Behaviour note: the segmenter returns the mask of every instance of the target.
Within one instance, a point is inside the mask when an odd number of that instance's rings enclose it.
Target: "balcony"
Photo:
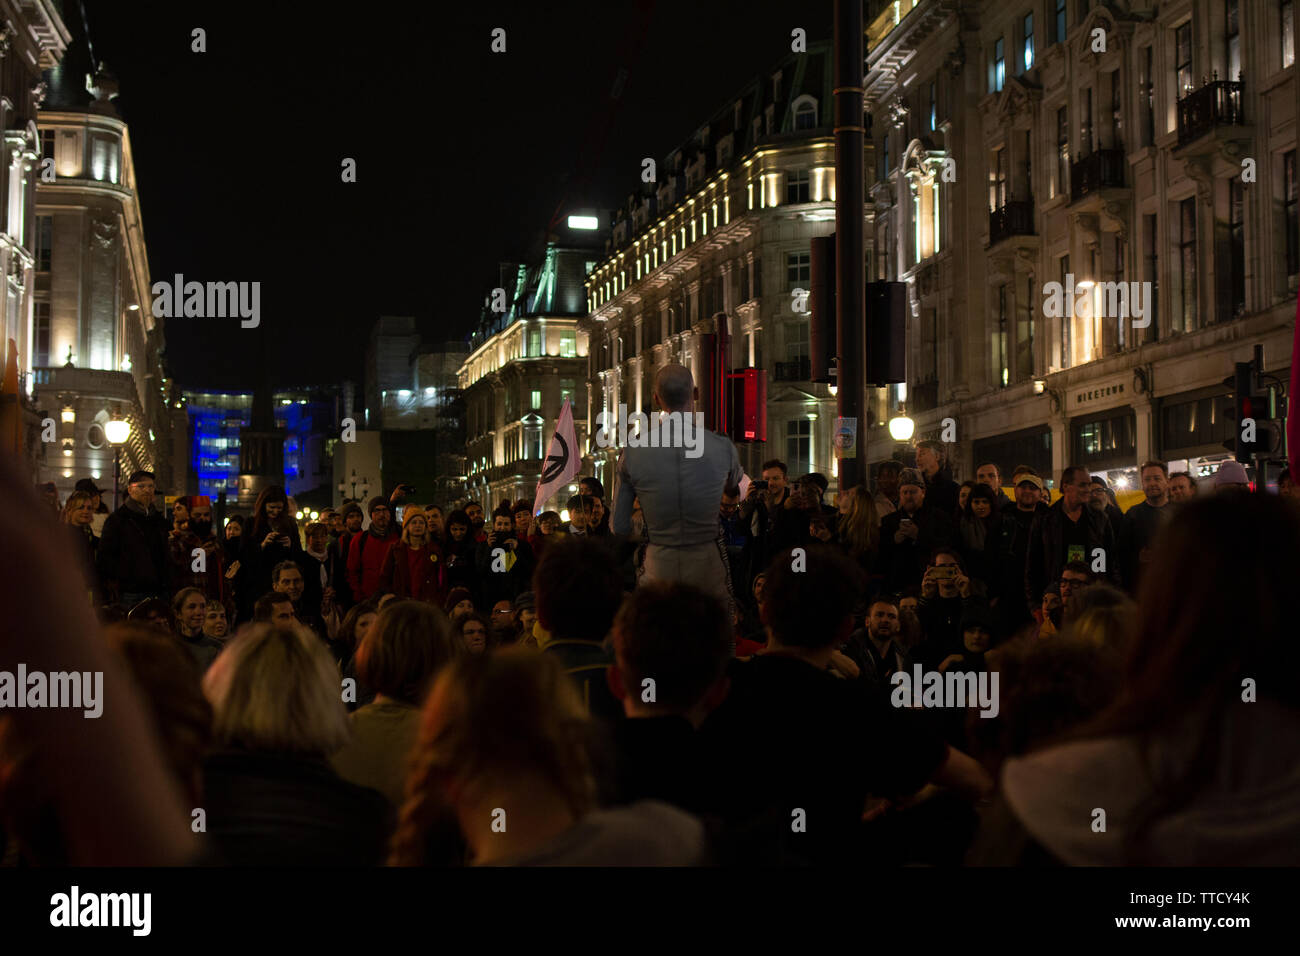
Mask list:
[[[989,243],[990,247],[1011,236],[1035,236],[1034,223],[1034,207],[1032,201],[1009,201],[1003,206],[989,212]]]
[[[1178,100],[1178,146],[1182,147],[1212,132],[1219,126],[1244,126],[1243,93],[1243,82],[1213,80]]]
[[[1085,197],[1107,188],[1123,188],[1125,184],[1124,170],[1126,159],[1123,150],[1116,149],[1096,150],[1091,154],[1071,164],[1071,201],[1076,202]]]
[[[805,382],[810,380],[811,372],[810,357],[803,357],[787,362],[775,362],[774,381],[783,382]]]

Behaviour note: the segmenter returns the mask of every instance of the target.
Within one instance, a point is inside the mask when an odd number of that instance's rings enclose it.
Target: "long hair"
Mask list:
[[[840,539],[850,555],[856,559],[865,555],[874,554],[878,546],[879,538],[879,522],[877,510],[872,497],[863,486],[857,485],[847,492],[850,503],[848,513],[840,520]]]
[[[459,657],[439,675],[423,709],[419,735],[410,760],[405,799],[391,846],[390,865],[418,865],[424,861],[425,844],[432,827],[452,811],[452,793],[476,795],[487,790],[508,789],[523,777],[539,778],[559,793],[575,817],[581,817],[595,806],[596,788],[591,756],[591,724],[573,683],[553,657],[518,648],[507,648],[493,655]]]
[[[377,604],[372,600],[363,600],[348,610],[341,623],[335,640],[346,649],[346,655],[351,656],[357,647],[356,631],[361,617],[367,614],[378,615],[379,611]]]
[[[1138,591],[1136,633],[1128,651],[1120,693],[1113,705],[1080,732],[1079,737],[1128,736],[1136,740],[1155,787],[1133,828],[1128,854],[1135,862],[1143,857],[1142,837],[1151,832],[1151,823],[1191,802],[1210,779],[1221,759],[1221,729],[1241,704],[1245,679],[1258,681],[1258,694],[1292,709],[1300,709],[1300,683],[1287,679],[1260,680],[1263,675],[1290,675],[1300,668],[1300,647],[1294,638],[1294,587],[1300,576],[1300,510],[1271,494],[1215,496],[1187,503],[1156,535],[1150,567],[1158,569],[1144,575]],[[1188,743],[1192,757],[1181,766],[1159,773],[1156,757],[1160,742],[1175,739]]]
[[[274,529],[289,534],[292,539],[297,539],[297,529],[293,517],[289,512],[288,498],[282,486],[270,485],[263,489],[256,500],[251,521],[251,529],[246,528],[243,533],[251,540],[260,544],[261,540]],[[274,522],[267,516],[266,507],[270,502],[279,502],[284,506],[279,518]]]

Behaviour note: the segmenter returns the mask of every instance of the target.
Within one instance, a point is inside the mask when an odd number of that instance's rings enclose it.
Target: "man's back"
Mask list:
[[[615,531],[624,535],[630,531],[631,497],[625,498],[624,486],[640,501],[650,544],[668,547],[687,547],[711,543],[718,539],[718,510],[724,485],[740,483],[743,473],[734,444],[728,439],[707,430],[701,430],[696,434],[701,440],[698,457],[688,457],[686,448],[625,448],[620,459],[618,472],[620,488],[615,520]]]

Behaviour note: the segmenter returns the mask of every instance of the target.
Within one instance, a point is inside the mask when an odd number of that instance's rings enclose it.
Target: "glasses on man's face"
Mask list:
[[[497,609],[492,612],[494,616],[495,615],[507,616],[512,613],[511,609]]]

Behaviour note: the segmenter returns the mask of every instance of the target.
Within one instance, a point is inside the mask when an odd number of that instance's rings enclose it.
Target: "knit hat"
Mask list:
[[[515,597],[511,608],[516,612],[523,610],[535,610],[536,605],[535,594],[533,591],[526,591],[520,593]]]
[[[451,589],[444,603],[444,612],[449,615],[458,603],[465,600],[473,601],[473,596],[468,588],[459,586]]]
[[[1227,461],[1219,466],[1214,477],[1215,488],[1227,484],[1249,484],[1249,478],[1243,465],[1236,461]]]
[[[926,488],[924,479],[920,471],[914,468],[905,468],[900,472],[899,485],[900,487],[908,485],[919,487],[923,489]]]
[[[345,521],[351,514],[363,515],[360,505],[355,502],[351,502],[342,508],[341,514]]]
[[[371,515],[379,508],[390,508],[389,500],[380,495],[372,498],[369,502],[367,508],[367,515]]]

